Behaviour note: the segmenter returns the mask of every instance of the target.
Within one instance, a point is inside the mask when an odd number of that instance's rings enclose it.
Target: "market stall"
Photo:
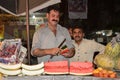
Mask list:
[[[2,79],[3,80],[62,80],[60,79],[67,80],[118,80],[120,79],[119,74],[119,69],[118,71],[114,71],[114,69],[113,69],[109,71],[103,69],[100,71],[102,71],[102,77],[100,74],[101,74],[101,72],[100,72],[96,74],[99,74],[99,75],[95,76],[93,73],[94,69],[95,71],[93,63],[83,62],[75,62],[78,64],[73,63],[73,66],[72,63],[72,62],[61,61],[60,65],[58,61],[57,63],[56,61],[57,65],[53,65],[56,63],[52,62],[52,65],[48,63],[51,63],[51,62],[42,63],[35,65],[29,65],[22,63],[25,56],[25,55],[21,55],[22,52],[22,54],[26,54],[26,52],[27,50],[23,48],[22,50],[21,45],[21,41],[18,40],[16,43],[14,40],[14,44],[11,43],[12,42],[8,40],[3,42],[5,43],[3,44],[2,45],[1,51],[1,55],[3,58],[1,60],[2,63],[0,64],[0,75]],[[96,61],[98,65],[99,65],[104,68],[104,67],[107,68],[110,66],[110,68],[114,68],[114,66],[109,65],[109,66],[105,64],[101,64],[102,61],[103,63],[105,59],[106,61],[106,57],[109,61],[110,58],[109,58],[105,56],[103,59],[102,57],[100,63],[98,62]],[[118,48],[120,48],[119,46],[117,46],[118,52],[114,52],[114,57],[115,57],[119,54],[115,54],[120,52]],[[114,41],[113,40],[112,46],[114,42],[115,46],[116,45]],[[103,73],[103,70],[107,72],[105,73]],[[13,52],[10,50],[14,49],[14,51]],[[112,73],[115,76],[111,76]],[[6,54],[9,55],[11,56],[6,56]],[[112,55],[107,53],[106,53],[108,55]],[[97,58],[96,59],[96,60],[99,59],[101,58]],[[46,68],[46,65],[50,65],[48,66]],[[78,68],[73,68],[73,67],[77,67]],[[107,74],[107,76],[103,75],[106,74]],[[13,56],[11,55],[12,53],[13,55]],[[9,57],[8,58],[4,58],[7,57]],[[5,64],[1,64],[3,63],[5,63]],[[8,51],[7,53],[5,52]],[[11,46],[9,45],[11,44]],[[109,45],[108,47],[110,47]],[[9,58],[9,60],[7,59]],[[72,66],[72,68],[70,67]],[[4,45],[5,44],[7,45]],[[12,64],[9,64],[10,63]],[[84,64],[86,65],[83,65]],[[79,66],[76,66],[77,65]]]
[[[57,80],[61,79],[66,80],[87,80],[107,80],[119,80],[120,78],[120,57],[119,58],[120,50],[120,43],[119,45],[120,40],[120,36],[119,33],[116,37],[112,37],[114,38],[106,45],[105,49],[104,54],[97,54],[93,62],[97,65],[97,68],[95,68],[93,63],[91,62],[70,62],[69,60],[61,61],[54,61],[42,62],[40,63],[35,65],[31,65],[23,63],[23,59],[24,59],[26,53],[26,49],[22,47],[20,39],[4,40],[1,44],[1,54],[0,52],[1,57],[0,59],[2,63],[0,63],[0,74],[2,79],[3,77],[3,80],[31,80],[35,79],[46,80]],[[7,57],[6,55],[7,53]]]

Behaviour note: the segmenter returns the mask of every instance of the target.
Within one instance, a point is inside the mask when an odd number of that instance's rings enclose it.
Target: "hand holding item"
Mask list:
[[[60,44],[58,47],[60,49],[60,48],[66,40],[65,38]],[[58,55],[59,54],[61,50],[58,50],[57,52],[56,50],[56,55]],[[50,58],[51,60],[53,58],[53,54]]]
[[[67,57],[71,54],[69,54],[70,50],[68,49],[66,45],[62,47],[60,53],[59,54],[65,57]]]
[[[70,58],[74,56],[74,53],[75,49],[74,48],[70,48],[70,50],[66,45],[62,47],[60,53],[59,54],[67,58]]]
[[[54,56],[58,54],[60,50],[60,48],[52,48],[51,51],[51,55]]]
[[[51,55],[53,56],[57,55],[61,55],[69,52],[69,50],[66,45],[61,48],[52,48],[51,51]]]
[[[69,52],[69,50],[66,45],[62,47],[61,50],[60,55],[61,53],[61,55]]]

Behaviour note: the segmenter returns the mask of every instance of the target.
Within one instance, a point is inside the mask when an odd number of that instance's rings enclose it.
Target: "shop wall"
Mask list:
[[[26,45],[27,39],[27,35],[26,26],[24,25],[5,25],[4,34],[4,39],[10,39],[17,38],[21,38],[21,39],[24,45],[25,43]],[[32,41],[33,35],[35,31],[35,26],[34,25],[30,25],[29,27],[30,37],[30,44]]]

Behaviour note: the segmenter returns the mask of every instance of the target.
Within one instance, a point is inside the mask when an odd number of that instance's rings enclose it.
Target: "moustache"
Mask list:
[[[58,22],[58,20],[54,20],[54,18],[52,21]]]
[[[80,38],[80,36],[75,36],[75,38]]]

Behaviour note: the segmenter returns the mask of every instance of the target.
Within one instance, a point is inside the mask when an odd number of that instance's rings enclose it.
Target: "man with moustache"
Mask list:
[[[48,19],[47,23],[45,23],[44,27],[42,27],[35,32],[33,38],[31,53],[32,55],[37,57],[38,59],[38,63],[42,62],[51,61],[65,60],[69,60],[67,59],[73,57],[75,52],[74,47],[72,44],[72,41],[69,33],[67,29],[58,24],[60,15],[59,9],[55,6],[50,6],[49,8],[48,6],[48,11],[46,15],[47,19]],[[66,45],[69,50],[67,50],[69,51],[63,54],[61,54],[61,47],[57,47],[64,41],[65,38],[65,42],[62,45],[62,47]]]
[[[74,41],[73,39],[73,44],[75,47],[75,53],[74,57],[70,58],[70,61],[77,61],[86,62],[87,61],[92,62],[93,60],[94,53],[97,52],[103,53],[103,52],[105,48],[105,46],[101,44],[96,42],[93,40],[89,40],[84,38],[85,34],[83,30],[82,26],[75,25],[73,28],[72,33],[74,34],[72,34]]]

